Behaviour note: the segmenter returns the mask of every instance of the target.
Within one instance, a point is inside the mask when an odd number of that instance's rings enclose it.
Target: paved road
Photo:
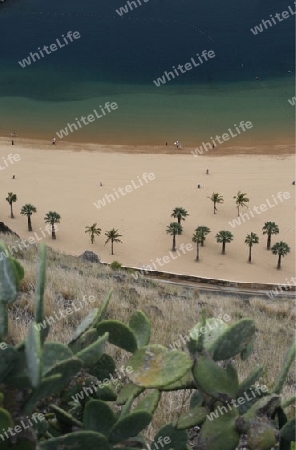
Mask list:
[[[232,287],[209,285],[202,283],[197,283],[182,281],[184,282],[177,282],[160,278],[154,277],[148,277],[158,282],[162,282],[168,284],[176,285],[191,288],[197,288],[200,293],[212,293],[216,295],[231,295],[237,297],[242,297],[247,298],[260,296],[269,299],[267,291],[263,290],[249,289],[244,289]],[[296,299],[296,293],[287,291],[280,293],[272,299]]]

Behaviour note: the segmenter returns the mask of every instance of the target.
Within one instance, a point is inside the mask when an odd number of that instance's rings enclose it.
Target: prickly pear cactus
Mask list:
[[[263,373],[263,366],[256,367],[240,384],[234,360],[229,360],[235,356],[245,360],[252,351],[255,338],[255,325],[251,319],[243,319],[230,325],[212,318],[207,319],[204,310],[200,321],[189,333],[188,352],[170,350],[160,345],[149,345],[151,329],[148,317],[141,310],[133,313],[128,324],[104,318],[111,296],[111,292],[99,308],[94,308],[76,329],[67,345],[46,341],[50,326],[41,327],[45,320],[44,309],[44,297],[46,266],[44,246],[40,247],[40,261],[36,284],[35,301],[35,320],[28,326],[27,338],[14,346],[5,341],[9,335],[8,322],[8,305],[17,301],[19,284],[24,275],[24,271],[20,263],[10,256],[5,246],[0,243],[0,251],[7,252],[7,257],[0,261],[0,342],[6,346],[0,353],[0,432],[7,440],[0,443],[0,450],[128,450],[139,447],[167,450],[188,450],[188,429],[198,426],[197,448],[204,450],[236,450],[243,435],[249,450],[269,450],[277,445],[280,450],[291,450],[291,443],[295,438],[295,419],[288,417],[284,410],[295,402],[295,396],[283,401],[280,396],[284,383],[295,357],[296,347],[294,342],[287,353],[284,365],[271,392],[258,392],[255,385]],[[184,407],[178,418],[158,430],[149,448],[143,436],[166,391],[182,390],[192,392],[189,409]],[[116,370],[116,362],[106,351],[108,342],[132,354],[127,361],[125,377],[120,386],[113,386],[111,380]],[[40,413],[41,403],[48,410],[39,421],[24,429],[20,425],[28,422],[30,416]],[[10,437],[7,431],[18,426],[21,431]]]

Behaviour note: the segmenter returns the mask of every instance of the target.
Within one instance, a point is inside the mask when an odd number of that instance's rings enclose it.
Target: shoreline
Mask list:
[[[180,155],[192,155],[196,147],[183,147],[178,149],[173,145],[134,145],[102,144],[90,142],[58,141],[56,145],[52,145],[51,140],[39,139],[33,139],[14,137],[8,137],[0,136],[0,145],[11,146],[13,151],[18,147],[24,148],[55,151],[62,150],[77,152],[86,151],[90,152],[107,153],[140,154],[157,154]],[[274,144],[272,145],[267,143],[258,145],[254,143],[252,146],[238,146],[240,145],[225,146],[222,144],[215,148],[195,157],[195,159],[207,156],[213,157],[218,156],[253,155],[291,155],[296,154],[295,143],[283,144]],[[11,145],[12,138],[14,141],[14,146]]]

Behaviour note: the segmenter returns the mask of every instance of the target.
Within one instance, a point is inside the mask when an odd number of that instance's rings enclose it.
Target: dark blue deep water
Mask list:
[[[295,12],[295,4],[290,0],[249,0],[245,2],[234,0],[223,2],[217,0],[149,0],[120,17],[115,10],[127,4],[125,0],[7,0],[0,8],[0,134],[5,135],[9,129],[18,128],[24,136],[45,136],[61,128],[75,116],[90,112],[102,101],[117,101],[119,108],[115,119],[108,118],[103,129],[97,132],[98,124],[71,136],[73,140],[91,140],[95,141],[155,143],[163,139],[174,139],[173,133],[177,126],[178,137],[197,144],[197,132],[204,137],[222,124],[226,127],[239,120],[252,120],[258,124],[252,138],[278,142],[278,137],[292,139],[294,123],[294,109],[287,101],[294,95],[295,57],[295,15],[279,22],[255,36],[250,30],[272,14],[281,13],[291,7]],[[185,63],[204,50],[214,50],[216,57],[158,88],[152,82],[174,66]],[[82,38],[22,69],[18,62],[39,48],[51,44],[70,30],[79,32]]]

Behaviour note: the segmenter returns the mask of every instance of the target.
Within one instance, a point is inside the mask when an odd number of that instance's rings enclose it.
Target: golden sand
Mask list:
[[[89,249],[98,254],[102,261],[110,262],[117,260],[125,265],[137,267],[148,265],[164,271],[240,281],[270,283],[283,283],[295,275],[295,186],[291,184],[295,177],[295,158],[292,147],[262,148],[237,149],[235,154],[227,148],[210,151],[204,156],[194,157],[190,152],[194,149],[182,149],[177,152],[174,148],[107,146],[88,144],[59,144],[55,147],[46,142],[16,141],[14,147],[2,138],[0,144],[1,220],[26,240],[33,234],[27,231],[27,218],[20,215],[20,209],[26,203],[31,203],[37,207],[37,213],[32,216],[33,229],[42,237],[40,228],[44,230],[44,216],[49,210],[58,212],[62,218],[58,228],[56,241],[51,240],[50,235],[43,239],[46,244],[69,254],[78,255]],[[275,221],[279,226],[280,234],[272,237],[272,244],[281,240],[290,245],[291,251],[282,261],[282,270],[276,270],[277,256],[266,250],[266,236],[262,236],[262,227],[265,221]],[[183,224],[183,236],[177,236],[178,253],[171,254],[172,237],[166,234],[166,227],[174,220],[170,216],[173,208],[178,206],[185,208],[190,214]],[[233,197],[239,190],[248,194],[250,210],[243,208],[241,212],[249,215],[241,225],[231,226],[229,222],[237,218],[237,211]],[[202,224],[212,229],[207,238],[205,247],[200,250],[200,262],[195,262],[195,245],[191,240],[195,228]],[[113,228],[119,229],[124,244],[114,244],[115,255],[111,257],[109,244],[104,247],[104,232]],[[226,256],[221,255],[221,244],[216,243],[215,234],[221,230],[230,230],[234,236],[233,243],[226,245]],[[253,264],[247,264],[248,248],[244,242],[246,235],[251,232],[258,233],[261,242],[253,247]],[[103,232],[92,245],[84,227],[96,222]],[[212,203],[208,198],[214,191],[224,195],[224,204],[218,205],[218,213],[214,216]],[[9,206],[5,199],[8,192],[16,193],[19,200],[13,205],[15,216],[14,220],[9,217]],[[21,159],[11,164],[8,159],[9,154],[19,154]],[[105,199],[106,205],[98,208],[93,204]],[[186,251],[185,244],[193,244],[193,251]],[[267,205],[265,212],[260,211],[260,205]],[[151,175],[147,182],[147,174],[154,174],[155,180]]]

